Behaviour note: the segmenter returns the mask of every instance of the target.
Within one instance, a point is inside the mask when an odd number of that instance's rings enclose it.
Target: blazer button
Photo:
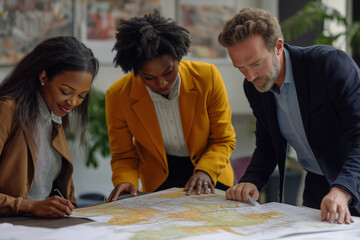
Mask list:
[[[194,155],[192,159],[193,160],[197,159],[196,158],[196,155]]]

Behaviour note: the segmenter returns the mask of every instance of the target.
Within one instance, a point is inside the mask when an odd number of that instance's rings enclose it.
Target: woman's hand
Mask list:
[[[215,190],[212,182],[210,177],[206,172],[199,170],[197,171],[196,171],[188,181],[185,186],[183,190],[187,192],[187,195],[190,195],[194,188],[195,187],[196,187],[198,196],[200,193],[201,195],[201,190],[203,189],[205,194],[208,194],[210,188],[211,193],[215,194]]]
[[[68,200],[64,198],[62,198],[58,196],[54,196],[42,201],[33,200],[27,199],[23,199],[19,207],[19,212],[20,214],[25,213],[29,213],[34,215],[38,217],[47,218],[55,218],[64,217],[65,215],[69,216],[73,210],[74,208],[73,204]]]
[[[110,194],[108,198],[108,202],[111,202],[117,200],[120,194],[124,192],[127,192],[131,194],[131,196],[135,197],[137,196],[137,192],[136,188],[134,184],[128,182],[124,182],[117,185]]]

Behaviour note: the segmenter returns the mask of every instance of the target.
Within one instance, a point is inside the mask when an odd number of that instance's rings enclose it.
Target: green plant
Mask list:
[[[66,136],[67,140],[73,143],[79,142],[79,148],[85,147],[86,157],[86,166],[88,167],[92,166],[97,169],[98,165],[98,160],[96,156],[100,154],[104,158],[110,155],[110,150],[107,132],[106,118],[105,111],[105,95],[103,92],[96,90],[93,87],[90,92],[90,101],[88,109],[88,128],[83,137],[79,136],[83,134],[78,130],[78,123],[76,122],[70,116],[71,127],[66,132]]]
[[[334,45],[334,41],[340,38],[338,37],[344,36],[349,39],[350,46],[353,54],[360,55],[360,22],[358,21],[349,22],[345,16],[342,16],[340,12],[336,10],[325,5],[318,1],[314,2],[309,2],[300,10],[296,14],[291,17],[280,23],[284,36],[284,40],[290,41],[297,38],[312,29],[314,29],[316,23],[323,23],[327,20],[334,20],[341,25],[345,27],[345,30],[336,34],[331,32],[325,25],[324,30],[319,34],[314,43],[317,44],[321,44]]]
[[[88,112],[89,114],[89,126],[87,140],[86,142],[88,157],[87,156],[86,166],[93,166],[95,169],[98,165],[96,154],[99,153],[104,157],[110,156],[110,151],[108,138],[107,131],[106,119],[105,110],[105,95],[104,93],[93,88],[90,93],[90,100]]]

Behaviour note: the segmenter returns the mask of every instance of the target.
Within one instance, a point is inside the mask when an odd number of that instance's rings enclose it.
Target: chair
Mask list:
[[[231,161],[232,166],[234,171],[236,182],[237,184],[241,178],[244,174],[247,168],[251,161],[252,156],[247,156],[245,157],[241,157],[233,159]]]
[[[106,198],[103,194],[99,193],[84,193],[86,194],[81,194],[77,199],[77,203],[78,207],[84,207],[86,206],[95,204],[104,202],[105,200],[106,202]]]

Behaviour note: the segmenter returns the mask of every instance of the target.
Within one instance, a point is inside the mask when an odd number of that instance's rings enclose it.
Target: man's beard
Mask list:
[[[271,72],[270,76],[265,76],[254,79],[253,82],[255,82],[258,80],[262,80],[263,82],[262,84],[258,85],[254,84],[254,86],[259,92],[263,93],[269,91],[273,86],[278,76],[281,69],[281,67],[280,63],[276,57],[275,53],[273,53],[272,66]]]

